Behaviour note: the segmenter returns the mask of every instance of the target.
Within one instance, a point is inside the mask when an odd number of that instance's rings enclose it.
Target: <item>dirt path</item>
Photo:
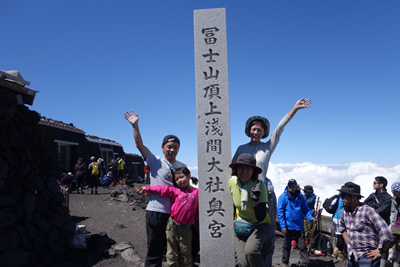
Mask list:
[[[120,255],[113,257],[99,256],[99,250],[103,252],[105,247],[109,248],[114,244],[128,241],[131,242],[141,258],[144,259],[147,251],[146,244],[147,243],[145,221],[145,213],[144,204],[139,200],[133,200],[126,202],[115,201],[111,196],[111,192],[116,188],[107,189],[99,188],[99,194],[95,195],[87,194],[91,192],[86,190],[84,195],[74,193],[70,194],[69,209],[75,223],[86,226],[86,230],[93,236],[88,239],[88,248],[77,252],[71,256],[73,262],[70,261],[57,267],[71,266],[80,267],[95,266],[99,267],[108,266],[116,266],[120,267],[131,266],[143,266],[142,262],[139,264],[127,263]],[[316,258],[310,258],[310,266],[342,267],[346,266],[346,262],[337,260],[327,257],[320,257]],[[277,238],[275,246],[275,251],[273,259],[273,266],[277,267],[281,266],[281,254],[283,239]],[[299,255],[298,251],[292,251],[290,261],[294,267],[299,259]],[[128,191],[131,194],[133,190]],[[137,184],[136,187],[142,186]]]
[[[88,232],[92,234],[106,233],[110,243],[118,243],[126,241],[130,241],[142,259],[144,259],[146,254],[146,247],[145,212],[142,203],[122,202],[114,200],[110,195],[114,188],[107,189],[99,188],[99,195],[91,195],[90,190],[86,190],[84,195],[73,193],[69,195],[69,205],[70,213],[76,223],[80,225],[85,225]],[[86,257],[92,258],[87,266],[133,266],[126,263],[120,256],[113,258],[99,260],[93,259],[95,257],[87,254]],[[82,266],[85,266],[82,259]]]

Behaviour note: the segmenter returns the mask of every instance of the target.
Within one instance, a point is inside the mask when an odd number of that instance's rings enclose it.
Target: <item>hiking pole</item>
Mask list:
[[[312,241],[313,239],[315,228],[317,223],[313,221],[313,223],[311,233],[310,239],[307,251],[308,255],[310,253]],[[318,195],[316,209],[314,213],[314,218],[317,218],[318,216],[320,201],[319,202],[319,197]]]

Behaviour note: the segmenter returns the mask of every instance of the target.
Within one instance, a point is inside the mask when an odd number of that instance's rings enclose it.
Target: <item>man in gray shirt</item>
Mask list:
[[[135,143],[142,156],[150,167],[150,186],[161,185],[173,186],[172,181],[172,171],[180,167],[186,167],[186,165],[176,160],[176,157],[179,151],[180,145],[180,140],[174,135],[168,135],[164,137],[161,147],[164,155],[164,158],[154,155],[143,143],[139,129],[139,116],[131,111],[125,111],[124,116],[129,122],[132,125]],[[147,251],[145,263],[145,267],[152,266],[162,266],[162,260],[166,245],[166,227],[171,211],[171,203],[169,198],[164,198],[155,194],[150,194],[146,212]]]

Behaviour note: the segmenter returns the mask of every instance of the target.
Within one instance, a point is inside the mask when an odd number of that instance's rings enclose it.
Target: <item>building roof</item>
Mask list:
[[[57,121],[43,116],[40,119],[39,124],[61,129],[70,131],[78,133],[85,134],[85,132],[81,129],[76,127],[71,123],[68,124],[61,121]]]
[[[78,133],[82,134],[86,134],[85,133],[82,129],[78,128],[71,123],[68,124],[61,121],[58,121],[42,116],[39,122],[39,124],[48,126],[61,129]],[[112,140],[107,139],[99,137],[92,135],[85,135],[86,139],[91,142],[103,144],[122,147],[122,145]]]
[[[22,77],[18,71],[0,71],[0,89],[4,90],[8,90],[15,91],[17,94],[22,96],[22,103],[32,105],[34,101],[35,96],[38,91],[31,89],[25,87],[25,85],[29,85],[30,83],[22,78]]]
[[[57,121],[43,116],[40,119],[39,124],[61,129],[63,130],[70,131],[82,134],[86,133],[81,129],[75,126],[71,123],[65,123],[61,121]],[[122,145],[114,141],[89,134],[85,136],[86,140],[90,141],[90,142],[109,145],[122,147]]]
[[[112,140],[107,139],[98,137],[96,136],[90,135],[86,135],[86,138],[88,141],[97,143],[111,145],[115,146],[119,146],[122,147],[122,145]]]

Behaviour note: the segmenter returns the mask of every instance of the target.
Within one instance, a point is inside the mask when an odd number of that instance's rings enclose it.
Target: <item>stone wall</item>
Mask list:
[[[21,98],[12,91],[5,88],[0,87],[0,230],[0,266],[50,266],[67,256],[68,244],[72,239],[75,228],[68,210],[63,204],[64,200],[56,180],[57,172],[55,159],[58,158],[44,144],[44,140],[38,129],[39,114],[30,110],[20,102]]]

